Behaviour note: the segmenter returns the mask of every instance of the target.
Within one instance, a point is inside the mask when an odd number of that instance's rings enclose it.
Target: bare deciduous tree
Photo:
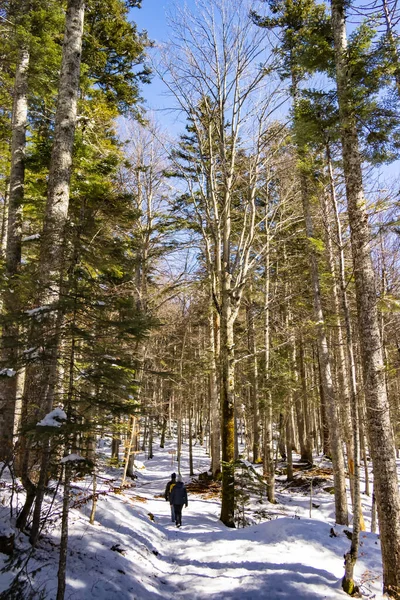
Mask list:
[[[196,163],[186,180],[191,201],[203,239],[208,274],[210,279],[214,304],[220,318],[222,446],[222,467],[223,477],[221,519],[227,526],[234,526],[234,503],[233,490],[235,375],[234,362],[234,327],[247,279],[256,259],[252,254],[254,239],[259,225],[256,204],[257,190],[265,157],[263,150],[263,136],[268,118],[277,103],[276,93],[267,87],[272,85],[266,74],[272,63],[271,52],[265,35],[254,27],[249,17],[251,5],[247,0],[215,0],[208,2],[198,1],[198,12],[193,14],[184,8],[178,9],[175,17],[171,19],[173,37],[164,55],[162,76],[190,123],[197,147]]]

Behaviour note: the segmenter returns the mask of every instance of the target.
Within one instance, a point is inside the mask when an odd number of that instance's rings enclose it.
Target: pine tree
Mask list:
[[[360,339],[369,436],[374,470],[375,489],[381,534],[381,542],[384,577],[383,585],[384,591],[394,598],[400,598],[400,500],[393,438],[384,374],[384,365],[382,353],[382,344],[378,321],[375,278],[371,258],[370,241],[371,237],[365,203],[360,151],[352,99],[351,78],[348,67],[348,53],[345,20],[345,4],[340,0],[332,0],[332,23],[335,45],[338,100],[339,104],[343,160],[355,278],[359,333]],[[353,575],[349,567],[348,580]]]

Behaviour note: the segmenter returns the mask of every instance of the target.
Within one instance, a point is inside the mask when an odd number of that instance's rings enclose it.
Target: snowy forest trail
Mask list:
[[[79,516],[72,526],[78,529],[75,539],[78,543],[84,520],[85,533],[79,544],[81,568],[76,570],[74,557],[69,558],[67,598],[78,600],[97,598],[112,600],[153,600],[157,598],[256,600],[263,598],[274,600],[314,600],[347,598],[340,586],[343,570],[343,555],[350,545],[341,528],[336,528],[337,537],[330,537],[331,526],[332,496],[326,493],[318,501],[327,514],[327,522],[306,518],[309,499],[296,495],[284,498],[279,494],[281,504],[273,507],[264,502],[271,511],[271,520],[240,529],[227,529],[219,520],[220,500],[189,493],[189,507],[183,510],[183,527],[178,530],[171,522],[169,505],[162,496],[171,472],[176,470],[168,447],[164,450],[157,449],[155,457],[149,461],[139,455],[137,479],[134,486],[119,494],[105,495],[99,503],[94,528],[87,525],[90,504],[82,506]],[[358,576],[367,582],[367,596],[380,598],[381,568],[377,535],[363,534],[363,550],[358,565]],[[210,461],[200,446],[195,448],[195,473],[207,470]],[[186,482],[190,481],[187,464],[187,450],[184,446],[181,471]],[[73,553],[75,544],[70,542]]]
[[[336,536],[331,537],[333,496],[325,491],[314,489],[315,520],[308,518],[309,497],[297,491],[280,490],[277,505],[272,506],[265,499],[251,498],[246,509],[253,524],[244,528],[228,529],[219,521],[220,502],[218,497],[189,492],[189,507],[183,509],[183,526],[178,530],[171,521],[169,503],[164,500],[165,486],[173,471],[178,471],[176,461],[171,463],[171,445],[163,449],[156,448],[154,458],[150,460],[140,454],[136,461],[137,477],[130,488],[119,489],[122,470],[108,466],[109,447],[100,448],[100,461],[104,467],[98,478],[100,493],[94,526],[89,525],[91,505],[91,478],[77,479],[74,483],[70,518],[66,600],[165,600],[176,598],[187,600],[303,600],[344,599],[348,596],[342,591],[343,557],[350,543],[341,527],[335,527]],[[56,598],[59,536],[57,513],[52,523],[43,536],[27,570],[39,598],[52,600]],[[365,598],[381,599],[382,571],[378,535],[364,532],[356,574]],[[203,447],[194,447],[194,469],[196,474],[208,470],[209,460]],[[181,472],[185,481],[189,484],[188,450],[185,444],[182,453]],[[0,592],[6,588],[12,578],[9,572],[0,577]],[[16,542],[21,549],[30,547],[21,534]]]

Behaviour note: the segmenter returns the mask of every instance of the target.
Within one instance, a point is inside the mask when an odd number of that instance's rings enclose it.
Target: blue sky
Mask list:
[[[141,9],[133,9],[131,12],[131,17],[137,24],[139,30],[147,29],[150,38],[159,41],[163,41],[166,36],[166,31],[167,27],[166,22],[166,11],[172,4],[172,0],[147,0],[143,0]]]
[[[166,41],[168,37],[167,12],[175,5],[175,0],[142,0],[142,9],[132,9],[130,13],[130,17],[137,25],[139,31],[146,30],[150,39],[157,43]],[[146,102],[146,108],[156,111],[156,117],[162,124],[166,128],[175,133],[183,130],[183,123],[179,121],[177,113],[166,110],[171,106],[173,102],[171,98],[167,96],[167,91],[165,87],[156,75],[153,75],[152,83],[142,87],[142,95]],[[187,6],[195,6],[195,0],[186,0]]]
[[[132,9],[130,13],[130,18],[137,24],[138,30],[146,30],[150,39],[156,42],[163,42],[167,40],[169,35],[167,21],[167,14],[177,2],[179,5],[184,3],[195,10],[195,0],[142,0],[142,9]],[[164,85],[155,74],[150,85],[142,86],[142,95],[145,100],[145,104],[146,108],[154,111],[156,119],[160,124],[172,134],[178,135],[184,130],[184,121],[180,115],[175,111],[169,110],[174,104],[173,99],[167,95],[167,91]],[[398,174],[398,161],[390,165],[382,167],[380,170],[383,177],[397,178]]]

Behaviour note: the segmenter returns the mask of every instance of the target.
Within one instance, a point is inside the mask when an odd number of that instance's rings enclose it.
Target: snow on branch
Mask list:
[[[62,422],[67,420],[67,415],[62,409],[58,407],[46,415],[41,421],[37,423],[37,426],[50,427],[59,427],[64,423]]]

